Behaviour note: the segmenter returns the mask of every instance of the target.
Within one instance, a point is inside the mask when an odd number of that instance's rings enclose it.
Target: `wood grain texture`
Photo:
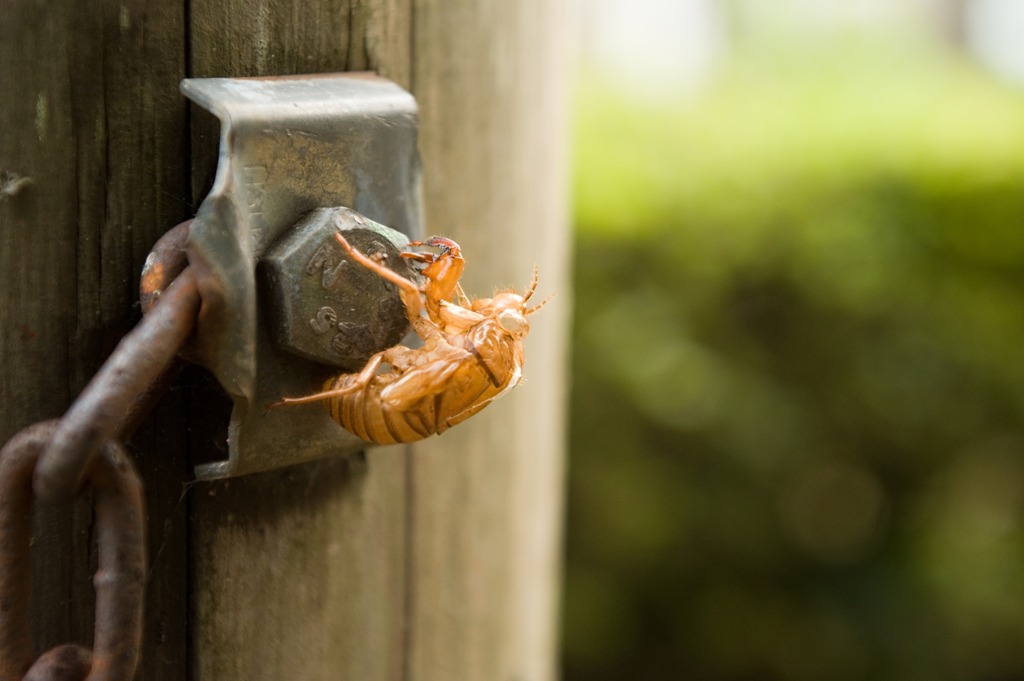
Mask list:
[[[405,455],[400,451],[376,451],[372,464],[334,459],[198,486],[194,535],[198,544],[195,563],[196,679],[402,679],[403,668],[405,585],[404,547],[406,536],[404,503]]]
[[[467,262],[464,286],[470,294],[489,295],[496,286],[526,287],[534,263],[540,267],[540,296],[557,291],[557,299],[531,319],[531,334],[526,343],[525,382],[511,394],[444,436],[415,445],[411,461],[411,629],[409,678],[418,681],[464,680],[539,681],[555,678],[555,626],[564,468],[563,429],[566,315],[570,301],[567,280],[566,179],[565,144],[568,79],[565,3],[546,0],[415,0],[413,87],[421,109],[421,136],[428,231],[445,233],[461,243]]]
[[[189,214],[184,148],[185,110],[176,89],[184,70],[184,7],[137,0],[45,3],[13,0],[0,9],[0,292],[0,437],[5,439],[31,422],[61,415],[121,336],[138,318],[136,285],[144,257],[158,236]],[[186,610],[182,601],[187,563],[181,485],[187,478],[187,437],[181,406],[170,400],[138,435],[133,447],[147,486],[152,565],[149,584],[150,613],[141,675],[148,679],[180,678],[184,670]],[[34,635],[38,647],[71,640],[90,643],[93,600],[90,569],[92,512],[81,502],[69,513],[67,509],[45,510],[36,521]]]
[[[400,84],[407,84],[410,71],[410,39],[411,11],[409,0],[320,0],[316,2],[292,2],[288,0],[229,0],[222,2],[195,0],[191,5],[191,77],[252,76],[374,70]]]

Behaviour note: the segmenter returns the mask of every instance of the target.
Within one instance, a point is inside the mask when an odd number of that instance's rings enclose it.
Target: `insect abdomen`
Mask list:
[[[489,379],[483,365],[474,361],[462,367],[461,380],[453,381],[448,390],[429,395],[417,401],[409,408],[400,410],[388,404],[379,394],[388,383],[380,383],[380,375],[362,390],[327,400],[326,405],[330,417],[346,429],[362,439],[379,444],[411,443],[441,432],[481,409],[502,391],[503,386],[495,386]],[[345,374],[324,384],[325,392],[343,387]]]
[[[420,410],[412,412],[397,412],[383,407],[379,394],[380,389],[378,385],[370,384],[363,390],[352,394],[339,396],[327,401],[326,405],[331,418],[361,439],[379,444],[392,444],[416,442],[436,432],[434,414]],[[343,376],[328,383],[325,389],[338,388]]]

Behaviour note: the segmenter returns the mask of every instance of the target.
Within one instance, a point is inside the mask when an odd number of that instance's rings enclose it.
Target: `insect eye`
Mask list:
[[[504,310],[498,316],[498,323],[501,328],[513,335],[521,333],[528,328],[528,323],[525,317],[520,313],[514,310]]]

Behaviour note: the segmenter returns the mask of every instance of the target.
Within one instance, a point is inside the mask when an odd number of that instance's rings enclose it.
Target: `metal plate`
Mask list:
[[[182,92],[221,121],[220,155],[214,186],[202,204],[190,232],[189,258],[198,268],[204,308],[199,325],[199,354],[234,402],[229,431],[229,460],[196,466],[197,478],[212,479],[265,470],[325,456],[355,451],[367,445],[330,420],[321,405],[268,408],[284,396],[314,392],[325,371],[322,366],[274,348],[260,313],[255,273],[256,263],[267,248],[306,213],[318,207],[345,206],[413,237],[422,232],[421,173],[417,147],[417,112],[414,97],[392,82],[369,74],[335,74],[261,79],[191,79],[181,82]]]

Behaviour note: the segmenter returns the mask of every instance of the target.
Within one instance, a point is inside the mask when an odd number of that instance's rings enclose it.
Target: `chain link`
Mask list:
[[[143,487],[131,460],[120,445],[110,441],[103,446],[85,476],[83,489],[93,489],[99,566],[93,578],[96,595],[94,646],[91,651],[75,645],[64,645],[49,651],[32,664],[30,628],[28,616],[31,587],[31,513],[33,505],[32,476],[42,452],[50,445],[61,424],[56,420],[30,426],[13,437],[0,452],[0,616],[0,680],[47,679],[130,680],[134,672],[141,644],[144,581],[146,568]]]
[[[140,323],[126,336],[62,419],[35,424],[16,434],[0,451],[0,681],[129,681],[134,675],[141,646],[145,569],[145,515],[141,482],[132,462],[118,441],[127,437],[154,403],[158,386],[195,329],[201,305],[196,278],[183,253],[190,222],[172,229],[154,248],[143,274],[143,303],[146,313]],[[31,515],[35,499],[47,503],[67,503],[87,489],[93,490],[99,565],[93,579],[96,597],[93,649],[68,644],[51,649],[33,661],[29,616],[32,532]]]

